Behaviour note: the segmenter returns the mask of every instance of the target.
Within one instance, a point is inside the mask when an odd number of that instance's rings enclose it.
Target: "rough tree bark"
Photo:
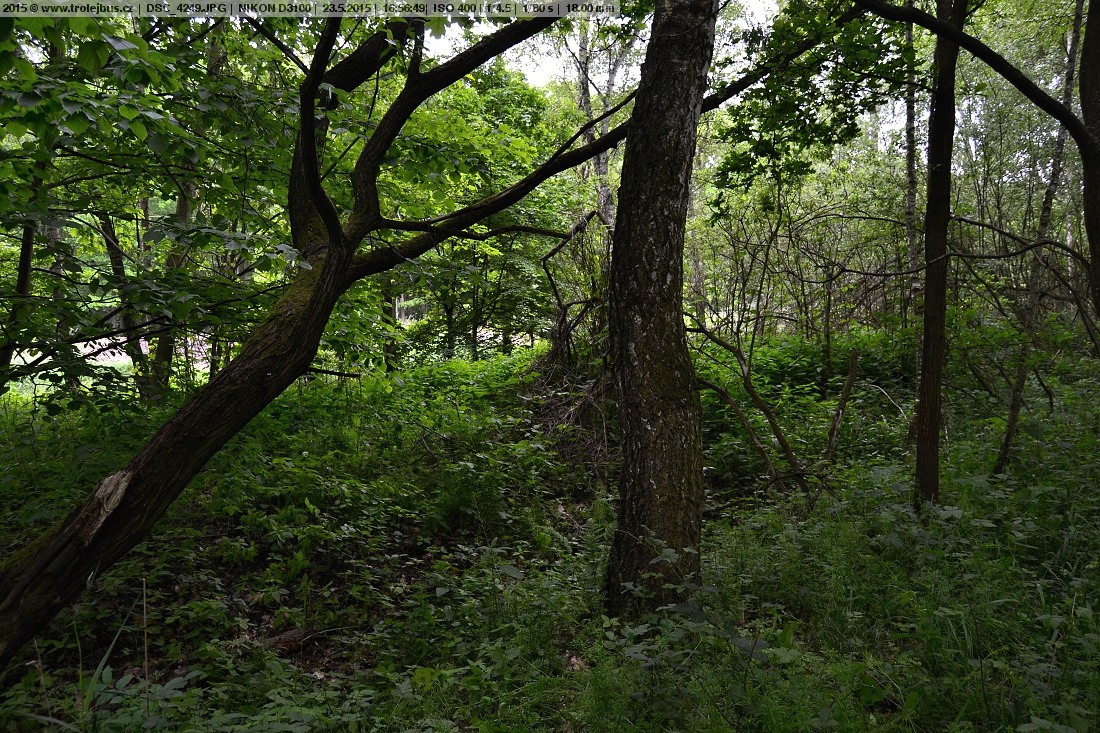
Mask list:
[[[682,596],[680,588],[698,574],[703,500],[701,410],[687,347],[683,311],[683,267],[685,227],[697,130],[713,46],[717,4],[716,0],[667,0],[658,3],[626,144],[613,246],[610,287],[611,353],[623,447],[618,526],[613,537],[606,586],[608,614],[630,616],[658,608]]]
[[[923,503],[936,503],[939,499],[939,443],[942,409],[942,384],[946,351],[946,317],[948,272],[947,243],[951,214],[952,158],[955,123],[955,79],[959,48],[957,43],[941,35],[937,39],[934,54],[934,75],[928,138],[927,196],[925,218],[925,275],[922,356],[917,408],[916,483],[914,506],[919,511]],[[937,18],[960,30],[965,20],[967,0],[937,0]]]

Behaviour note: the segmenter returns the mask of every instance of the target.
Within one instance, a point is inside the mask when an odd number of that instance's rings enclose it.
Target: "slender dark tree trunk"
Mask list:
[[[934,53],[934,75],[928,142],[927,197],[925,219],[925,283],[921,379],[918,390],[915,507],[918,511],[923,503],[936,503],[939,499],[940,430],[942,415],[942,385],[946,354],[946,318],[948,273],[947,244],[951,212],[952,156],[955,127],[955,76],[960,46],[938,35]],[[965,19],[967,0],[937,0],[937,18],[961,30]]]
[[[124,254],[112,219],[106,212],[99,212],[97,216],[114,279],[117,284],[121,306],[120,318],[124,334],[124,350],[131,361],[135,384],[141,397],[148,398],[148,360],[140,344],[141,335],[138,331],[138,322],[126,288],[129,281],[126,271]]]
[[[11,364],[17,348],[20,316],[27,307],[26,299],[30,295],[32,262],[35,237],[37,230],[37,221],[29,220],[23,226],[14,292],[15,297],[12,302],[12,307],[8,314],[3,340],[0,344],[0,388],[8,381],[3,374]]]
[[[6,385],[10,378],[8,371],[18,347],[21,314],[28,308],[28,298],[31,292],[31,280],[35,239],[39,230],[37,216],[29,216],[24,224],[20,240],[20,252],[17,265],[14,297],[11,308],[7,315],[7,322],[0,333],[0,391],[4,391]],[[36,175],[33,179],[30,186],[32,202],[37,200],[43,187],[42,178]],[[36,170],[44,170],[44,163],[36,165]],[[40,212],[46,212],[44,206]]]
[[[923,323],[924,305],[924,296],[922,275],[920,271],[921,255],[917,208],[918,180],[918,157],[916,127],[916,98],[917,87],[915,71],[909,70],[905,95],[906,194],[905,223],[908,267],[910,271],[908,290],[908,307],[904,312],[903,325],[907,326],[911,323]],[[915,392],[919,392],[923,345],[921,331],[917,330],[914,352],[914,375]],[[907,445],[914,445],[916,437],[916,418],[919,408],[919,401],[914,406],[907,433]],[[905,44],[908,49],[913,49],[913,23],[906,23]],[[906,7],[913,7],[914,0],[906,0]]]
[[[658,608],[682,596],[682,584],[693,581],[698,572],[703,499],[701,411],[686,340],[683,313],[683,267],[685,228],[698,121],[713,47],[717,4],[714,0],[666,0],[658,2],[625,150],[611,269],[611,351],[623,445],[619,521],[611,546],[606,591],[608,613],[630,616]]]
[[[150,366],[145,394],[149,399],[158,400],[171,389],[171,381],[177,346],[177,336],[174,323],[170,328],[157,338],[151,348]],[[189,182],[184,182],[182,191],[177,195],[176,220],[182,226],[187,226],[190,222],[193,202],[198,190]],[[173,244],[172,251],[167,255],[166,270],[170,272],[182,270],[186,263],[186,251],[178,244]]]
[[[692,329],[704,334],[706,338],[732,355],[736,359],[744,388],[754,406],[762,413],[769,424],[774,442],[783,454],[791,471],[792,480],[796,482],[805,495],[812,495],[807,479],[808,473],[795,452],[781,425],[777,414],[755,387],[752,378],[751,365],[744,351],[737,345],[703,329]]]
[[[166,330],[156,341],[152,348],[147,393],[151,399],[157,400],[170,390],[174,367],[178,338],[177,330],[173,327]],[[194,213],[195,204],[200,194],[199,184],[191,176],[180,181],[177,195],[175,216],[177,224],[182,227],[190,227]],[[220,21],[207,41],[206,54],[206,74],[209,79],[220,75],[227,60],[227,56],[219,40],[224,30],[224,22]],[[168,272],[183,270],[187,264],[187,248],[175,242],[167,257],[166,266]],[[204,132],[201,125],[197,132]]]
[[[1098,4],[1090,2],[1081,44],[1079,91],[1082,121],[1090,134],[1093,146],[1078,145],[1082,159],[1083,193],[1083,213],[1088,240],[1089,256],[1089,287],[1094,313],[1100,317],[1100,16],[1093,20],[1092,11]]]

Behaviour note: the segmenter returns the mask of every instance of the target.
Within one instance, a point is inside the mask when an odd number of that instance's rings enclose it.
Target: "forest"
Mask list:
[[[786,0],[781,3],[642,0],[611,14],[534,17],[0,17],[0,731],[505,732],[1100,731],[1100,443],[1100,29],[1082,0]]]

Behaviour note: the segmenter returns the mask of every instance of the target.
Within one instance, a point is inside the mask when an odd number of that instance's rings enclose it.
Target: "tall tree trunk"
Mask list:
[[[905,95],[906,194],[905,223],[908,268],[910,272],[908,291],[908,304],[902,324],[907,327],[911,322],[923,324],[924,296],[922,275],[920,271],[921,255],[917,216],[918,171],[917,164],[918,156],[916,130],[916,97],[917,87],[915,71],[909,70]],[[914,382],[917,386],[914,392],[919,392],[923,344],[921,331],[917,331],[914,352]],[[916,438],[916,416],[920,406],[918,402],[914,407],[913,417],[908,423],[907,444],[912,446]],[[906,49],[913,50],[913,24],[907,22],[905,36]],[[914,7],[914,0],[906,0],[906,7]]]
[[[941,17],[933,17],[914,8],[897,6],[883,0],[856,0],[857,5],[887,19],[917,23],[937,34],[939,39],[950,38],[954,44],[960,44],[1008,81],[1029,100],[1066,126],[1073,137],[1081,154],[1085,229],[1089,239],[1088,280],[1093,312],[1100,317],[1100,23],[1090,23],[1086,19],[1081,48],[1080,87],[1081,117],[1048,95],[1015,66],[977,39],[962,32],[961,27]],[[1095,6],[1090,3],[1089,16]]]
[[[592,62],[596,55],[591,46],[592,41],[599,38],[598,30],[592,21],[580,22],[577,53],[573,57],[578,76],[578,105],[589,122],[600,116],[604,117],[598,126],[588,128],[582,137],[587,143],[596,139],[597,127],[601,135],[606,134],[610,126],[610,118],[606,116],[612,106],[614,96],[617,92],[617,80],[620,68],[632,54],[635,36],[630,35],[614,49],[603,49],[608,56],[607,77],[596,82],[592,74]],[[615,214],[614,197],[609,177],[610,165],[610,151],[606,151],[594,157],[592,172],[595,178],[598,204],[597,209],[599,217],[609,231],[613,228]],[[593,86],[604,88],[598,95],[602,106],[598,114],[594,107],[591,93]]]
[[[683,584],[694,580],[698,573],[703,499],[701,410],[687,347],[683,311],[683,270],[685,227],[698,123],[713,46],[717,0],[665,0],[658,2],[625,150],[611,269],[611,352],[623,446],[618,525],[612,541],[606,587],[608,614],[631,616],[652,610],[681,597]]]
[[[37,221],[32,218],[25,222],[23,226],[13,299],[0,345],[0,391],[4,388],[8,380],[6,373],[11,364],[17,349],[20,319],[27,306],[27,299],[30,294],[33,256],[35,236],[37,232]]]
[[[151,355],[146,394],[151,400],[157,400],[169,391],[177,345],[175,324],[170,323],[168,328],[155,342],[151,347]],[[190,222],[192,211],[192,204],[199,190],[190,182],[183,182],[181,190],[177,197],[175,218],[179,226],[187,226]],[[183,268],[186,263],[186,251],[178,244],[174,244],[166,259],[166,271],[170,273]]]
[[[1089,251],[1089,287],[1094,313],[1100,317],[1100,12],[1093,23],[1092,11],[1099,5],[1090,1],[1081,46],[1079,89],[1082,121],[1090,134],[1093,146],[1078,145],[1082,159],[1083,191],[1083,211]]]
[[[952,157],[955,126],[955,79],[959,48],[958,44],[938,35],[934,53],[935,74],[929,123],[928,148],[927,196],[925,218],[925,285],[921,379],[918,390],[915,507],[918,511],[923,503],[936,503],[939,499],[940,430],[942,415],[942,384],[946,355],[946,318],[948,273],[947,244],[951,213]],[[961,30],[965,19],[967,0],[937,0],[937,18]]]
[[[152,352],[148,384],[148,394],[150,398],[157,399],[170,390],[177,345],[177,331],[172,326],[158,338]],[[221,43],[221,38],[224,33],[224,21],[218,21],[207,41],[206,52],[206,77],[212,80],[220,75],[227,61],[226,53]],[[194,206],[200,192],[197,182],[192,178],[185,178],[180,183],[176,203],[175,219],[178,226],[185,227],[190,226],[194,211]],[[187,249],[174,242],[166,263],[167,272],[182,270],[187,264]],[[200,135],[205,130],[200,125],[196,130]]]

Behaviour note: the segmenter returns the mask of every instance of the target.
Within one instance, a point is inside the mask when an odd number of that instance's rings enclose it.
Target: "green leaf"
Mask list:
[[[130,121],[129,128],[138,138],[138,139],[143,141],[148,137],[148,133],[144,123],[139,120],[135,119]]]
[[[71,134],[78,137],[90,127],[90,123],[88,119],[81,115],[73,115],[67,119],[63,126]]]
[[[97,32],[97,22],[94,18],[88,17],[71,17],[67,19],[69,27],[76,35],[90,35]]]
[[[17,99],[18,104],[23,107],[29,109],[34,107],[42,101],[43,95],[36,90],[30,90],[19,95]]]
[[[106,44],[99,40],[89,40],[81,43],[77,57],[77,62],[79,66],[91,72],[97,72],[103,68],[110,56],[110,49]]]
[[[158,154],[164,154],[170,149],[170,140],[156,131],[149,133],[146,143],[151,150]]]

